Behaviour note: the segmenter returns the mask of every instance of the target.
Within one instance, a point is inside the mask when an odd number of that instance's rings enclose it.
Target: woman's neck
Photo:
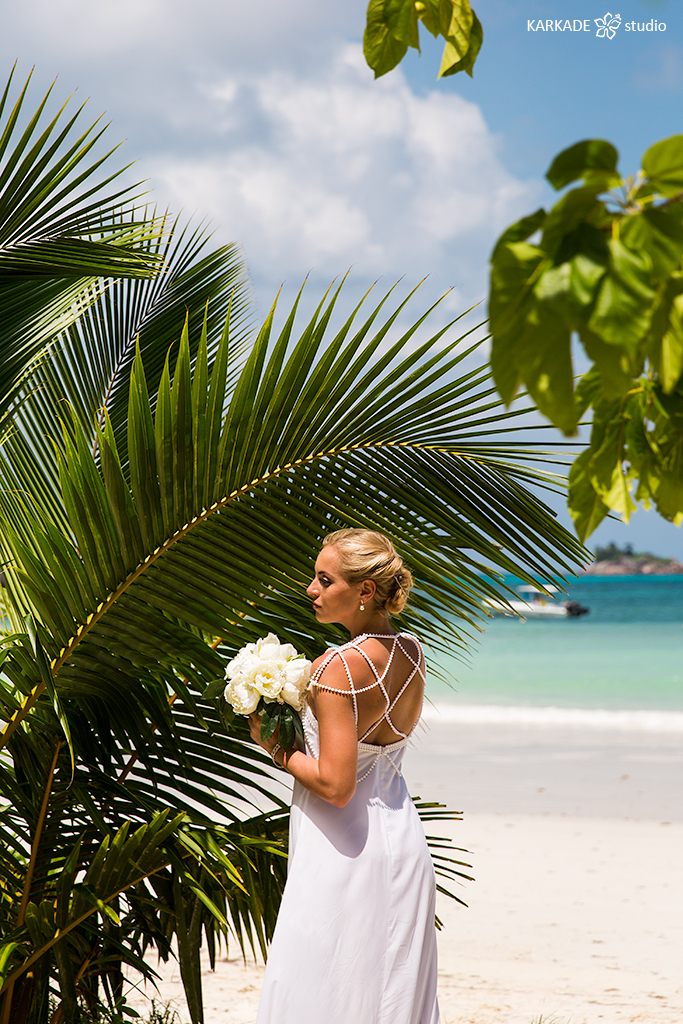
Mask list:
[[[393,635],[396,631],[392,626],[387,615],[383,613],[368,616],[360,613],[355,619],[353,623],[347,626],[351,634],[352,639],[360,635],[366,634]]]

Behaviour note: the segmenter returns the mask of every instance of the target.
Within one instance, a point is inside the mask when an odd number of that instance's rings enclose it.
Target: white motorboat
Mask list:
[[[519,600],[511,599],[506,602],[487,598],[483,603],[485,609],[491,616],[502,615],[519,617],[523,619],[554,618],[574,618],[588,613],[589,609],[574,600],[560,602],[552,595],[560,593],[559,589],[552,585],[546,584],[543,591],[538,587],[530,585],[523,585],[514,589],[522,596]]]

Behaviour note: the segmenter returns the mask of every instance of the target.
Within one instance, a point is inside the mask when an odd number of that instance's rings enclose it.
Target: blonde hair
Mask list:
[[[412,576],[389,538],[378,532],[362,529],[347,528],[325,535],[323,546],[334,546],[339,553],[341,571],[349,584],[355,585],[367,580],[372,580],[376,586],[375,598],[381,607],[390,614],[399,614],[406,604],[413,581]]]

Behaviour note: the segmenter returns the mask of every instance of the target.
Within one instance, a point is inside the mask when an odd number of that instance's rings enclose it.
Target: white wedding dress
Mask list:
[[[291,814],[288,876],[268,960],[256,1024],[439,1024],[435,919],[435,876],[421,823],[400,770],[409,735],[400,733],[391,722],[391,712],[414,678],[422,686],[418,641],[401,633],[395,637],[385,676],[398,646],[415,668],[392,702],[381,677],[360,644],[371,635],[363,634],[329,654],[312,680],[315,684],[332,658],[340,656],[345,666],[356,717],[363,690],[355,689],[343,653],[350,648],[360,651],[374,672],[376,685],[382,689],[387,705],[383,717],[400,738],[390,745],[380,746],[363,742],[379,723],[375,722],[358,742],[358,783],[354,796],[344,808],[336,808],[295,782]],[[319,755],[318,723],[308,705],[303,717],[308,755]],[[406,648],[418,651],[418,661]]]

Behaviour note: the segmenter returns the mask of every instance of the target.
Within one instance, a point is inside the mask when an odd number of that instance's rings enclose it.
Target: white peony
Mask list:
[[[280,665],[275,661],[260,660],[256,666],[249,671],[247,678],[250,685],[268,700],[273,700],[279,697],[286,677]]]
[[[265,637],[244,646],[227,665],[225,674],[229,682],[225,689],[225,699],[233,708],[236,713],[247,715],[256,710],[260,697],[269,702],[286,703],[298,711],[302,709],[306,690],[310,680],[311,662],[299,655],[291,643],[281,644],[278,637],[271,632]]]
[[[304,658],[297,658],[288,662],[284,669],[285,681],[282,688],[282,697],[284,701],[298,710],[302,710],[305,694],[310,680],[311,670],[311,662]]]
[[[259,656],[256,652],[256,644],[248,644],[240,650],[234,658],[227,665],[225,674],[227,678],[234,679],[240,676],[247,674],[251,668],[258,664],[259,660]]]
[[[237,714],[248,715],[255,711],[259,701],[261,694],[252,687],[247,682],[241,681],[233,681],[225,688],[225,699],[232,707]]]

